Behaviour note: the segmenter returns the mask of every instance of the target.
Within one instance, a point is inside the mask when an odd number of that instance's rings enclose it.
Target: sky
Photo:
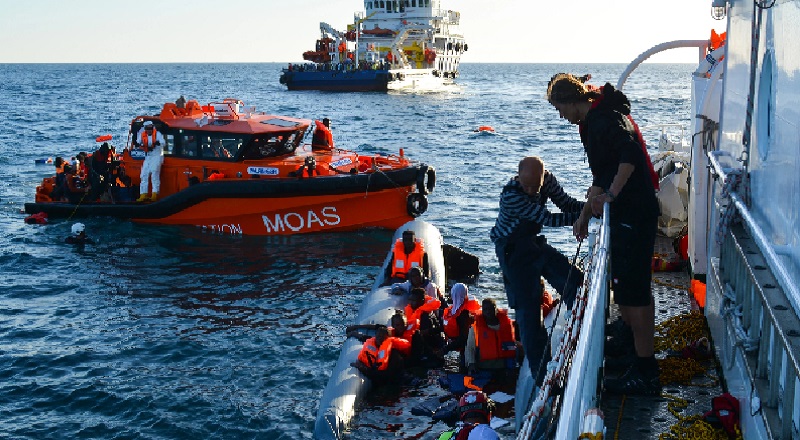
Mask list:
[[[182,62],[294,62],[302,60],[302,52],[312,49],[319,34],[319,22],[325,21],[337,29],[345,29],[356,11],[363,11],[364,0],[194,0],[190,2],[171,0],[139,0],[132,2],[113,0],[0,0],[0,63],[159,63]],[[674,40],[708,40],[712,28],[722,32],[727,22],[711,19],[711,0],[587,0],[555,1],[529,0],[444,0],[443,7],[461,12],[461,28],[470,49],[462,57],[462,63],[628,63],[653,45]],[[676,49],[650,58],[648,62],[695,63],[698,58],[698,49]]]

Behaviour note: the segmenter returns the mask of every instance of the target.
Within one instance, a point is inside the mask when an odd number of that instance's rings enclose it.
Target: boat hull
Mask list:
[[[189,225],[224,234],[263,235],[284,235],[302,233],[352,230],[367,227],[397,228],[420,213],[412,208],[408,198],[419,199],[422,195],[413,196],[418,174],[423,171],[419,165],[403,169],[373,174],[348,175],[299,179],[251,179],[203,182],[152,203],[109,203],[73,204],[62,202],[42,202],[25,204],[25,211],[30,214],[45,212],[52,218],[74,218],[104,216],[130,219],[136,222],[173,225]]]
[[[348,92],[355,91],[373,91],[384,92],[388,90],[389,72],[385,70],[366,70],[344,71],[335,70],[295,71],[284,70],[280,78],[280,82],[288,87],[288,90],[311,90]]]

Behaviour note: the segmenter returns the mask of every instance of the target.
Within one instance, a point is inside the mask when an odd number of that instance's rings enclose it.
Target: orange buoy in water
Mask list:
[[[96,142],[103,142],[112,140],[112,135],[110,134],[105,134],[107,135],[102,135],[97,137],[96,140]]]
[[[485,126],[480,126],[475,130],[473,131],[478,132],[495,132],[495,131],[493,127],[484,125]]]

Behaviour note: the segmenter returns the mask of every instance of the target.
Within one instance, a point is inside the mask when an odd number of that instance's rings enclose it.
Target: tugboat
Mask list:
[[[108,168],[108,172],[91,180],[97,188],[79,190],[80,197],[61,197],[54,194],[58,176],[46,177],[36,189],[35,203],[26,203],[25,211],[30,214],[45,213],[51,218],[110,216],[146,223],[195,226],[217,233],[243,235],[284,235],[313,232],[353,230],[366,227],[396,228],[427,210],[427,195],[435,186],[434,167],[408,160],[401,148],[398,155],[365,155],[333,147],[332,136],[327,146],[304,143],[304,136],[314,128],[321,130],[321,122],[256,112],[254,107],[247,107],[237,98],[202,105],[192,99],[180,107],[174,103],[166,103],[158,115],[136,117],[132,120],[127,144],[120,155],[106,144],[95,155],[111,153],[99,168]],[[140,173],[147,153],[139,141],[144,127],[152,125],[164,139],[163,154],[157,200],[148,200],[136,191],[140,184]],[[108,182],[100,188],[97,182]]]
[[[348,25],[346,31],[340,31],[325,23],[320,23],[321,36],[316,42],[315,48],[303,54],[305,64],[290,64],[281,71],[280,82],[292,90],[359,91],[383,91],[408,89],[418,91],[435,90],[457,78],[461,55],[469,49],[459,29],[460,12],[443,9],[441,0],[364,0],[365,12],[356,12],[353,23]]]

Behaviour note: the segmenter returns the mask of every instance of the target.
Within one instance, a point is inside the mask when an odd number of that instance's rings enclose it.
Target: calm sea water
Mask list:
[[[407,155],[436,167],[438,179],[425,219],[439,227],[446,241],[481,257],[482,275],[470,292],[504,302],[504,295],[488,232],[496,217],[498,194],[523,155],[540,155],[572,195],[581,197],[590,179],[576,130],[561,119],[544,99],[546,81],[556,72],[592,73],[594,83],[615,82],[625,65],[465,64],[457,85],[435,94],[350,94],[286,91],[278,82],[280,64],[0,65],[0,325],[0,438],[199,439],[310,439],[320,395],[336,362],[345,326],[353,320],[362,297],[367,293],[390,246],[391,231],[373,230],[348,233],[262,238],[213,235],[195,229],[136,225],[122,220],[94,219],[83,221],[97,244],[78,249],[62,243],[73,222],[63,221],[44,226],[24,225],[23,204],[33,199],[36,186],[54,167],[34,164],[37,159],[93,150],[96,135],[113,133],[116,145],[123,145],[132,116],[157,113],[163,103],[181,95],[204,102],[235,96],[263,111],[312,118],[331,117],[337,146],[361,151],[395,153],[402,147]],[[688,120],[692,65],[643,65],[625,86],[640,126]],[[567,255],[575,254],[575,243],[566,229],[547,231],[552,241]],[[354,438],[404,437],[404,432],[357,431]],[[479,125],[493,125],[497,135],[473,133]],[[644,130],[646,139],[655,147],[659,131]]]

